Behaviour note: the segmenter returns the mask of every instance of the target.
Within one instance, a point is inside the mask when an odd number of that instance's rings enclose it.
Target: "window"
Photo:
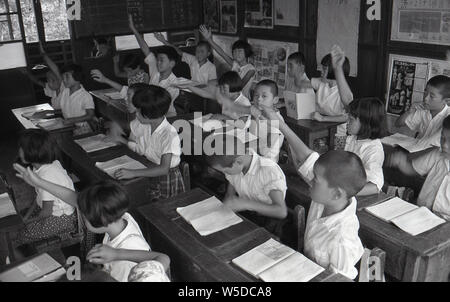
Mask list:
[[[17,10],[17,6],[15,0],[0,0],[0,42],[13,41],[20,41],[22,38]]]
[[[26,42],[29,43],[38,42],[39,40],[38,32],[36,24],[36,18],[34,9],[33,0],[20,0],[23,21],[24,25],[24,29],[26,38]]]
[[[41,0],[42,18],[43,18],[45,33],[45,39],[48,43],[48,41],[64,40],[70,39],[69,29],[67,15],[66,0]]]

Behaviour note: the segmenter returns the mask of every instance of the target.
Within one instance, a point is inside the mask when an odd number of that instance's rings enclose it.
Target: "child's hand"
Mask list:
[[[203,37],[208,41],[210,41],[212,37],[211,29],[208,29],[205,25],[201,25],[199,29],[200,32]]]
[[[260,108],[262,111],[264,115],[268,120],[277,121],[282,121],[279,116],[277,112],[272,108],[265,106],[260,106]]]
[[[323,122],[324,120],[323,114],[322,116],[319,112],[315,112],[313,113],[312,114],[312,119],[319,122]]]
[[[33,114],[31,118],[34,119],[43,119],[47,118],[55,113],[54,112],[53,110],[42,110],[44,111],[40,111]]]
[[[135,171],[127,169],[118,169],[118,170],[114,172],[114,177],[119,180],[127,180],[131,179],[136,178],[135,173]]]
[[[155,32],[154,35],[155,38],[160,42],[164,44],[166,41],[166,40],[162,33],[160,32]]]
[[[103,83],[105,82],[106,78],[100,70],[95,69],[91,71],[91,75],[94,80],[98,82]]]
[[[34,187],[38,186],[39,183],[41,179],[37,174],[33,172],[33,171],[30,167],[26,168],[18,164],[13,164],[13,168],[15,169],[16,173],[16,177],[17,177],[25,181],[29,185]]]
[[[109,130],[107,134],[107,139],[114,142],[121,142],[123,137],[125,136],[125,133],[121,126],[116,122],[112,121],[114,122],[109,123],[108,128],[109,126]]]
[[[86,257],[87,261],[94,264],[105,264],[116,260],[117,256],[117,250],[106,245],[99,245],[101,244],[97,245],[89,251]]]
[[[331,52],[332,60],[333,69],[342,68],[343,65],[345,61],[345,54],[343,50],[337,45],[334,45],[332,48]]]
[[[252,117],[253,117],[258,120],[262,119],[263,118],[263,114],[262,110],[261,110],[257,107],[253,105],[252,105],[250,109]]]
[[[240,212],[245,211],[248,209],[245,207],[245,203],[243,201],[236,197],[232,197],[224,201],[224,206],[230,209],[234,212]]]

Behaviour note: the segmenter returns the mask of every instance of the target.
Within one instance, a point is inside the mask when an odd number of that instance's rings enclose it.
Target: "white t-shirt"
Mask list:
[[[213,63],[208,60],[201,67],[196,57],[184,52],[182,58],[182,60],[188,64],[190,68],[192,80],[201,84],[208,84],[208,82],[213,80],[217,80],[217,74],[216,67]]]
[[[126,213],[121,217],[127,222],[126,228],[121,233],[111,240],[108,234],[104,235],[103,244],[118,249],[138,250],[147,251],[151,250],[140,229],[138,224],[130,214]],[[115,279],[120,282],[127,282],[130,271],[137,263],[129,261],[114,261],[103,265],[103,270],[110,274]]]
[[[256,76],[256,71],[255,67],[251,64],[247,64],[243,66],[239,66],[239,64],[235,61],[233,62],[232,71],[236,71],[243,80],[249,71],[255,71],[255,75],[252,77],[250,79],[247,83],[243,88],[242,93],[248,98],[250,98],[250,92],[254,81]]]
[[[60,90],[59,88],[59,93],[56,91],[51,89],[48,85],[48,83],[46,83],[46,85],[44,88],[44,94],[49,97],[51,98],[51,103],[52,107],[56,110],[60,110],[61,108],[61,100],[62,92],[64,91],[65,87],[63,81],[61,81]]]
[[[245,175],[242,173],[235,175],[225,175],[226,178],[233,187],[239,196],[239,197],[267,204],[273,204],[269,194],[271,191],[276,190],[281,191],[285,197],[287,188],[285,176],[279,165],[272,160],[260,156],[256,154],[253,154],[253,158],[249,169]]]
[[[166,154],[172,154],[172,156],[170,168],[175,168],[180,164],[181,158],[181,141],[175,128],[165,118],[155,131],[151,130],[151,125],[141,123],[136,119],[130,123],[131,132],[136,139],[136,142],[129,142],[128,146],[132,150],[137,153],[144,156],[153,163],[160,165],[162,156]]]
[[[312,86],[316,92],[316,99],[317,111],[321,114],[327,116],[340,116],[346,114],[345,107],[344,103],[341,101],[341,97],[339,93],[338,85],[332,87],[327,83],[318,78],[314,78],[310,81]],[[347,136],[347,124],[343,124],[338,126],[336,136]]]
[[[296,85],[295,87],[295,79],[294,79],[291,78],[286,81],[286,91],[289,91],[297,93],[302,93],[305,92],[300,90]],[[307,82],[311,82],[309,78],[307,77],[306,73],[303,73],[303,77],[302,75],[301,81]],[[311,91],[314,92],[314,90],[310,88]]]
[[[60,162],[56,160],[52,163],[43,165],[38,169],[35,172],[39,177],[45,180],[50,182],[64,187],[74,191],[74,187],[72,179],[69,176],[66,171],[62,166]],[[72,215],[76,209],[70,205],[46,191],[42,189],[38,188],[36,190],[37,195],[36,198],[36,202],[41,209],[43,205],[43,201],[53,201],[53,205],[52,214],[54,216],[60,217],[63,215]]]
[[[380,139],[370,140],[371,139],[362,140],[358,140],[356,136],[348,136],[346,142],[345,151],[348,151],[354,153],[359,156],[363,163],[367,176],[367,181],[372,183],[376,185],[380,192],[384,184],[383,164],[385,157],[384,150]]]
[[[70,88],[65,88],[62,93],[60,101],[62,113],[65,119],[81,117],[87,114],[87,110],[95,110],[95,106],[92,95],[88,92],[81,86],[81,88],[70,95]],[[87,122],[85,122],[76,124],[77,128],[85,130],[85,132],[90,132],[91,130],[89,125]]]

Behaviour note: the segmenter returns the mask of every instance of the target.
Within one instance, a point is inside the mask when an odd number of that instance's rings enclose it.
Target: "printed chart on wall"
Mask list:
[[[290,26],[299,26],[299,1],[295,0],[275,0],[275,25]]]
[[[220,28],[219,11],[219,0],[203,0],[204,16],[204,24],[214,32],[218,32]]]
[[[264,79],[271,79],[277,82],[280,89],[280,95],[283,92],[286,85],[287,77],[287,59],[290,54],[298,51],[298,44],[294,43],[264,40],[254,39],[248,39],[248,41],[252,46],[254,53],[252,64],[256,67],[257,73],[255,80],[257,82]]]
[[[317,40],[317,62],[321,62],[322,58],[326,55],[330,53],[332,46],[336,44],[342,48],[350,61],[351,67],[350,76],[357,76],[358,66],[358,46],[359,32],[360,10],[361,1],[349,0],[319,0]]]
[[[392,25],[391,40],[421,43],[435,44],[450,45],[450,0],[403,0],[401,1],[393,1],[393,8]]]
[[[387,113],[394,115],[401,115],[412,107],[423,102],[425,88],[428,80],[433,77],[439,75],[445,75],[450,76],[450,62],[423,58],[394,55],[390,55],[389,76],[387,103]]]
[[[272,29],[274,24],[273,15],[273,0],[245,0],[245,27],[250,28],[261,28]]]
[[[236,0],[231,1],[229,0],[221,0],[220,3],[220,16],[221,32],[223,33],[236,34],[237,32],[237,5]]]
[[[218,35],[214,34],[213,37],[213,41],[219,45],[228,55],[232,56],[232,46],[239,38],[235,36],[230,36]],[[230,70],[230,68],[223,59],[223,58],[219,56],[215,53],[214,56],[215,61],[217,68],[218,76],[219,76],[225,72]]]

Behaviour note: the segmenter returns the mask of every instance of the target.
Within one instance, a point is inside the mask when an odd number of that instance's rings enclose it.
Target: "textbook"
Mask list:
[[[267,242],[232,260],[231,262],[253,276],[267,282],[307,282],[326,270],[325,269],[311,261],[303,255],[284,245],[270,238]]]
[[[74,141],[88,153],[110,148],[116,146],[117,144],[113,142],[106,141],[106,136],[103,134],[93,136],[82,139],[76,140]]]
[[[312,120],[312,115],[316,110],[316,97],[314,92],[302,93],[298,93],[286,91],[284,93],[285,104],[286,108],[287,116],[296,120]]]
[[[71,125],[66,125],[64,124],[64,120],[61,118],[54,118],[56,119],[51,119],[44,121],[39,122],[35,125],[42,129],[48,131],[60,130],[61,129],[74,127]]]
[[[128,169],[133,170],[146,169],[147,167],[138,161],[133,159],[126,155],[123,156],[106,162],[98,162],[94,165],[98,168],[106,173],[113,178],[115,178],[114,173],[119,169]]]
[[[31,116],[36,113],[41,111],[48,110],[54,110],[52,106],[51,105],[46,103],[47,104],[43,104],[32,106],[20,108],[12,109],[12,111],[14,115],[17,119],[23,126],[26,129],[34,129],[39,128],[35,125],[36,121],[37,120],[31,120]]]
[[[9,216],[16,215],[17,213],[13,204],[8,194],[6,193],[0,195],[0,218],[8,217]]]
[[[410,153],[413,153],[428,149],[429,148],[435,147],[426,140],[419,140],[412,137],[408,136],[398,133],[394,134],[394,135],[381,139],[382,143],[386,145],[393,146],[393,147],[397,146],[401,147],[406,150]]]
[[[120,92],[113,92],[109,93],[105,93],[104,95],[109,98],[113,100],[122,100],[123,98]]]
[[[46,253],[30,259],[24,263],[14,267],[0,274],[0,282],[49,282],[58,280],[62,276],[67,272],[59,263]]]
[[[419,207],[409,203],[395,196],[395,198],[374,206],[366,208],[366,211],[379,218],[387,222],[391,222],[404,231],[413,236],[421,234],[434,228],[446,222],[444,220],[437,216],[425,207]]]
[[[243,220],[232,211],[224,206],[222,202],[215,197],[213,197],[189,206],[175,209],[188,223],[190,223],[197,232],[202,236],[206,236],[215,233],[242,222]]]

